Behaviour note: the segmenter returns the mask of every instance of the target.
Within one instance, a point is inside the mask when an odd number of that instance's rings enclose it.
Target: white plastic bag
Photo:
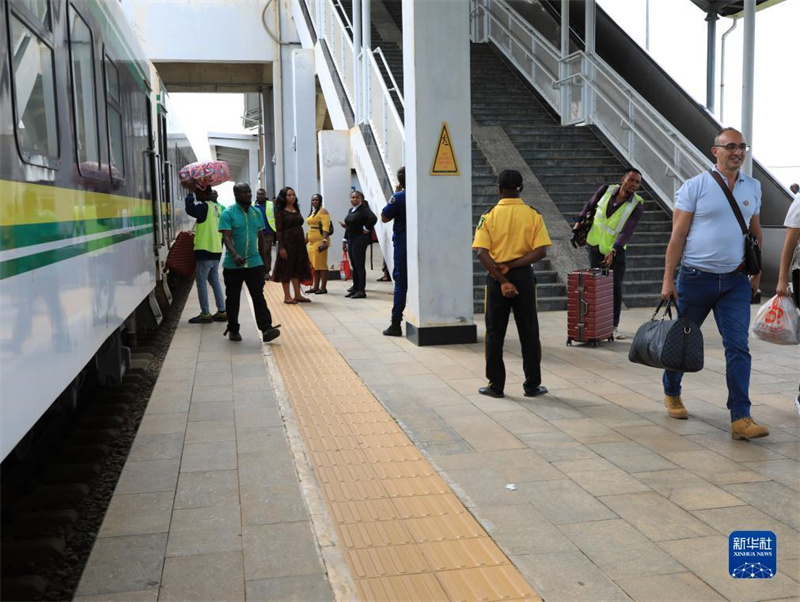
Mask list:
[[[754,336],[770,343],[788,345],[795,345],[800,344],[800,315],[791,297],[775,295],[758,310],[750,331]]]

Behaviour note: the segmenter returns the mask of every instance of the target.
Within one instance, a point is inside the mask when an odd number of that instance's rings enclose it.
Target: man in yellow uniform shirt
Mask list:
[[[542,216],[519,198],[523,187],[522,175],[516,170],[505,170],[498,175],[499,202],[481,217],[477,226],[472,247],[476,250],[479,261],[487,270],[485,319],[486,323],[485,345],[487,386],[479,389],[480,394],[497,398],[504,397],[505,369],[503,358],[503,346],[510,313],[513,309],[521,344],[525,379],[523,387],[525,397],[533,397],[549,392],[541,383],[541,350],[536,302],[536,282],[532,264],[545,257],[547,248],[551,243]]]

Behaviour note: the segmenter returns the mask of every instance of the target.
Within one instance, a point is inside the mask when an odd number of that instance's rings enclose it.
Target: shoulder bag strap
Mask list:
[[[713,169],[708,171],[722,189],[737,219],[743,234],[747,234],[749,230],[746,225],[740,209],[729,188],[723,180],[719,173],[715,172]]]

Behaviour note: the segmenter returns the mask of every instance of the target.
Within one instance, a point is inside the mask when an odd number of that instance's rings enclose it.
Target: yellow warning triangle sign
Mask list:
[[[446,122],[443,123],[439,139],[431,170],[430,175],[459,175],[459,171],[456,158],[452,146],[450,136]]]

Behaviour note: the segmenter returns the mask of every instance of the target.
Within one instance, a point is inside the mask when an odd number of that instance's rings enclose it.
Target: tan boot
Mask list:
[[[683,404],[680,396],[675,396],[665,395],[665,405],[667,409],[668,416],[677,419],[688,419],[688,412]]]
[[[745,417],[731,423],[731,434],[733,439],[738,440],[746,440],[768,436],[769,432],[767,428],[759,425],[750,417]]]

